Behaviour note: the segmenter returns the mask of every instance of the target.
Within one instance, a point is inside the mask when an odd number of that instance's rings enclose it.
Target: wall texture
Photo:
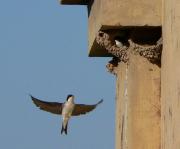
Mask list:
[[[161,92],[162,100],[162,149],[179,149],[180,147],[180,1],[178,0],[164,0],[163,3],[164,4],[163,11],[164,16],[163,17],[163,44],[162,65],[162,76],[161,74],[162,80],[162,94]]]
[[[129,65],[122,63],[118,66],[117,84],[116,117],[116,149],[160,149],[161,132],[160,123],[161,118],[160,95],[160,68],[157,66],[152,64],[143,57],[131,55]]]

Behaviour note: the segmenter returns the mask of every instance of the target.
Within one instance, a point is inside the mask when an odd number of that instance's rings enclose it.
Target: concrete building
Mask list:
[[[176,0],[127,0],[61,0],[61,4],[78,5],[87,5],[88,9],[89,33],[89,56],[94,57],[105,57],[109,56],[114,58],[106,65],[109,72],[116,76],[116,133],[116,149],[180,149],[180,66],[179,68],[180,60],[180,1]],[[115,39],[119,39],[120,46],[116,45]]]

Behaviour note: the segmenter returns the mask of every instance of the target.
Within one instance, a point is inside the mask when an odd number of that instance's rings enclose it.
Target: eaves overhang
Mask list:
[[[90,0],[60,0],[60,3],[66,5],[87,5],[89,1]]]

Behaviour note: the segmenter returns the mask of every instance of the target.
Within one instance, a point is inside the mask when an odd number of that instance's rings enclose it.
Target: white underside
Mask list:
[[[115,40],[116,45],[120,48],[124,46],[123,45],[120,41]]]
[[[68,100],[64,105],[62,112],[63,125],[64,129],[66,125],[67,125],[68,121],[70,118],[74,109],[75,105],[73,101],[74,100]]]

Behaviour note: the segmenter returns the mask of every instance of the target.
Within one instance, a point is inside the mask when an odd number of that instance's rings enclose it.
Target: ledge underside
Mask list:
[[[89,0],[60,0],[61,4],[70,5],[87,5],[88,1]]]
[[[110,35],[112,39],[116,36],[121,36],[122,32],[129,32],[127,33],[131,35],[129,35],[132,40],[136,43],[144,45],[147,44],[147,45],[151,45],[155,44],[157,40],[161,37],[161,26],[131,26],[117,27],[112,27],[102,26],[100,30],[102,30],[106,32]],[[97,44],[96,40],[96,36],[93,40],[93,41],[92,45],[89,45],[89,57],[112,57],[112,55],[111,54],[107,52],[107,50]]]

